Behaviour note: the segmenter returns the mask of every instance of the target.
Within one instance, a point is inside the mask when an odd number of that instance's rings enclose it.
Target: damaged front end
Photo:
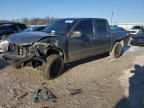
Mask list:
[[[50,45],[49,43],[35,42],[34,44],[30,45],[27,44],[19,45],[11,43],[10,43],[9,47],[9,51],[6,53],[5,53],[3,57],[4,59],[12,61],[15,67],[18,68],[22,66],[25,66],[26,64],[30,64],[35,67],[38,65],[42,64],[42,62],[46,60],[46,56],[48,48]]]

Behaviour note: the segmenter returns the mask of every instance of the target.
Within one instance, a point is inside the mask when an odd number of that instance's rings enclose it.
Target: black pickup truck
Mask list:
[[[65,19],[61,19],[57,20],[52,24],[46,28],[43,32],[25,32],[14,34],[9,37],[10,46],[9,47],[9,51],[2,56],[7,60],[9,60],[13,61],[14,66],[17,68],[24,66],[27,64],[32,64],[32,66],[41,66],[43,71],[42,72],[45,78],[51,79],[55,78],[60,75],[63,69],[64,65],[64,64],[79,60],[85,58],[109,52],[112,57],[114,58],[118,58],[121,56],[122,52],[122,48],[121,41],[123,41],[123,39],[119,37],[115,36],[112,35],[109,25],[106,19],[96,18],[69,18]]]

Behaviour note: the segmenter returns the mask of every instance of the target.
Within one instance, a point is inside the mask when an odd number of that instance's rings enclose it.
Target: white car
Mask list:
[[[0,53],[5,52],[8,50],[9,43],[8,40],[0,40]]]
[[[27,28],[26,25],[18,23],[14,23],[6,24],[8,23],[4,24],[6,23],[0,23],[0,53],[5,52],[9,49],[8,48],[9,43],[7,39],[8,39],[9,35],[13,34],[14,33],[18,33],[22,31]]]
[[[129,30],[131,35],[135,35],[139,32],[140,32],[141,29],[143,29],[143,26],[134,26]]]

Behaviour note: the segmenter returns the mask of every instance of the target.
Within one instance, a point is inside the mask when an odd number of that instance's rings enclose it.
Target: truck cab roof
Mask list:
[[[92,19],[97,20],[107,20],[103,18],[64,18],[59,20],[94,20]]]

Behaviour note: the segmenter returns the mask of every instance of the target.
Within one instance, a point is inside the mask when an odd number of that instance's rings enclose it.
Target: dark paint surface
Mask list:
[[[131,43],[134,45],[144,45],[144,30],[141,30],[137,35],[132,37],[132,39],[133,39]]]
[[[35,42],[40,40],[41,39],[45,37],[50,37],[48,33],[42,32],[20,32],[22,33],[18,33],[10,35],[9,39],[10,41],[11,42],[17,44],[31,44]]]

